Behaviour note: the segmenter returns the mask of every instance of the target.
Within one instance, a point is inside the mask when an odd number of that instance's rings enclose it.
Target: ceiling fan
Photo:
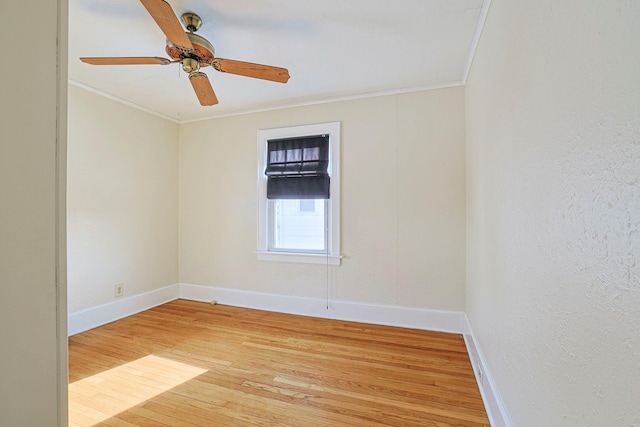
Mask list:
[[[170,5],[164,0],[140,0],[167,38],[165,50],[171,59],[160,57],[83,57],[79,59],[83,62],[94,65],[164,65],[176,63],[180,63],[184,71],[188,73],[190,82],[202,106],[209,106],[217,104],[218,100],[206,74],[200,71],[201,67],[211,66],[218,71],[249,77],[283,83],[287,82],[290,78],[288,69],[277,67],[214,57],[214,46],[209,41],[194,33],[202,26],[202,21],[199,16],[193,13],[184,13],[179,20]],[[188,32],[183,31],[180,21],[183,23]]]

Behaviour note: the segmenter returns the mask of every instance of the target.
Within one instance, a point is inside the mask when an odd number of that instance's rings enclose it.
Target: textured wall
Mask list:
[[[219,287],[324,299],[328,292],[332,300],[437,309],[463,310],[465,305],[464,90],[457,88],[294,108],[180,125],[180,282]],[[256,261],[257,194],[257,130],[326,122],[342,121],[342,250],[345,257],[340,267]]]
[[[124,284],[124,296],[136,295],[176,283],[178,279],[178,192],[178,125],[113,101],[71,85],[69,91],[68,196],[68,297],[69,313],[113,301],[115,284]]]
[[[530,0],[516,2],[493,0],[466,90],[468,245],[468,312],[473,327],[515,426],[619,426],[640,425],[640,51],[640,2],[616,0],[601,2]]]

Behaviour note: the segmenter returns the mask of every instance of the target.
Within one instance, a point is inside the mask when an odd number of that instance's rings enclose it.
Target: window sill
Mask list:
[[[263,261],[281,262],[300,263],[316,264],[337,266],[341,265],[342,256],[338,255],[315,254],[303,253],[277,252],[257,251],[258,260]]]

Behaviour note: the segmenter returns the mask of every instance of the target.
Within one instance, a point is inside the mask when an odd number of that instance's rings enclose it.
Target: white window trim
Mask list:
[[[340,122],[331,122],[318,124],[262,130],[258,131],[258,165],[257,175],[258,179],[258,199],[257,254],[259,260],[285,262],[293,262],[319,264],[340,265],[342,256],[340,250],[340,199],[340,158],[341,126]],[[264,173],[266,156],[267,141],[271,139],[316,135],[329,134],[330,160],[329,168],[331,178],[329,208],[331,213],[329,219],[328,253],[317,254],[313,253],[270,251],[267,246],[268,212],[266,194],[266,185],[267,179]]]

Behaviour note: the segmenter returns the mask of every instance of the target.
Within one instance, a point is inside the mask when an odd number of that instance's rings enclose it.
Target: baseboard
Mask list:
[[[68,335],[71,336],[134,314],[154,307],[179,298],[180,287],[177,283],[160,289],[141,294],[115,300],[115,301],[75,312],[68,315]]]
[[[476,375],[476,379],[487,413],[492,427],[512,427],[512,423],[509,416],[501,396],[479,346],[468,318],[465,313],[466,331],[464,335],[465,342],[472,365]]]
[[[420,329],[465,334],[466,330],[466,319],[463,312],[420,309],[395,306],[334,301],[319,299],[270,294],[224,288],[218,288],[182,283],[180,287],[180,298],[208,302],[215,301],[221,304],[278,312],[324,318]]]
[[[190,300],[208,302],[215,301],[221,304],[271,311],[324,318],[446,332],[463,334],[467,333],[467,322],[464,312],[410,308],[395,306],[332,301],[318,299],[271,294],[189,284],[176,284],[156,290],[118,300],[69,314],[68,319],[68,334],[71,336],[180,298]]]

